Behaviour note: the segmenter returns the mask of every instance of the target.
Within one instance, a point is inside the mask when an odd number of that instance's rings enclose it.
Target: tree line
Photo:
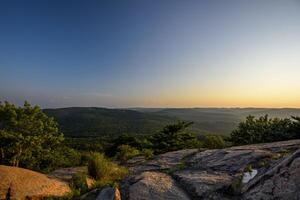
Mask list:
[[[141,155],[150,159],[153,155],[176,150],[191,148],[198,148],[211,149],[222,148],[234,145],[239,145],[295,139],[300,139],[300,117],[294,117],[282,119],[276,118],[270,118],[266,115],[258,118],[252,116],[248,116],[245,121],[241,122],[235,130],[228,137],[216,135],[197,135],[188,128],[194,123],[190,122],[180,121],[176,123],[167,125],[161,130],[151,135],[139,135],[123,134],[115,138],[106,137],[92,138],[65,138],[59,129],[57,124],[52,117],[47,116],[38,106],[31,106],[27,101],[23,106],[19,107],[8,102],[0,103],[0,164],[23,167],[40,171],[50,171],[56,168],[83,165],[87,163],[92,152],[99,152],[104,153],[111,158],[121,161],[125,161],[135,156]]]

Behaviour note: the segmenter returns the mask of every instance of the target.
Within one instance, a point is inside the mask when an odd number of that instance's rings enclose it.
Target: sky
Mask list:
[[[22,104],[25,99],[44,108],[79,106],[116,107],[300,107],[300,0],[145,0],[79,0],[35,0],[2,0],[0,4],[0,101],[9,101],[16,104]]]

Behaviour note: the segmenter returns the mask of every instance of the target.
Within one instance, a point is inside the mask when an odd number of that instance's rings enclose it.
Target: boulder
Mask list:
[[[121,200],[121,196],[119,191],[118,188],[106,187],[105,188],[101,190],[100,194],[97,196],[96,200]]]
[[[0,199],[12,199],[10,200],[17,199],[39,199],[52,196],[55,197],[61,197],[71,192],[69,185],[65,182],[54,177],[48,176],[44,174],[22,168],[6,166],[0,165]]]
[[[247,165],[257,163],[258,161],[272,156],[272,153],[268,151],[259,149],[250,149],[246,148],[242,149],[236,149],[228,148],[230,149],[213,150],[209,150],[202,152],[196,154],[188,160],[187,159],[186,163],[190,168],[200,170],[204,170],[225,171],[231,174],[240,172],[244,170]]]
[[[243,199],[250,200],[262,199],[267,200],[275,199],[290,200],[300,200],[300,149],[294,153],[283,160],[276,165],[271,168],[266,172],[260,176],[256,177],[256,178],[243,188]]]
[[[158,172],[143,172],[141,175],[137,176],[130,180],[130,185],[128,191],[127,198],[124,199],[137,200],[142,200],[140,199],[149,200],[186,200],[190,199],[186,193],[177,184],[172,178],[172,177],[166,174]]]
[[[122,182],[122,198],[127,200],[146,199],[210,199],[214,200],[235,199],[244,199],[248,200],[261,199],[300,199],[300,149],[300,139],[280,142],[240,146],[222,149],[200,151],[195,149],[176,151],[155,156],[154,159],[130,168],[130,173],[127,179]],[[249,178],[244,182],[245,175],[255,174]],[[252,169],[254,173],[250,173]]]
[[[129,170],[131,174],[137,174],[146,171],[160,170],[164,170],[172,168],[177,166],[182,163],[183,160],[188,157],[198,152],[198,149],[184,149],[186,150],[181,150],[177,151],[169,152],[155,156],[152,160],[146,162],[140,165],[135,165],[130,167]]]
[[[224,190],[226,190],[231,184],[233,179],[234,178],[226,173],[218,172],[210,172],[199,170],[184,170],[173,174],[174,177],[187,192],[195,199],[225,199],[222,194]]]
[[[61,168],[54,171],[50,173],[50,175],[68,182],[71,180],[73,175],[77,173],[81,173],[86,174],[88,173],[87,167],[70,167],[68,168]],[[92,177],[88,176],[87,175],[86,181],[88,188],[92,188],[95,181]]]

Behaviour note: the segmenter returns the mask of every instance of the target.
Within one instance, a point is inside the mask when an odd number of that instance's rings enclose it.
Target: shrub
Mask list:
[[[96,179],[99,179],[103,177],[107,174],[109,169],[108,162],[104,156],[103,154],[97,153],[93,153],[88,163],[88,171],[89,175]]]
[[[145,156],[146,159],[150,159],[153,158],[153,153],[154,153],[152,149],[143,149],[141,154],[144,156]]]
[[[293,121],[287,118],[283,119],[275,118],[270,118],[266,115],[258,118],[256,118],[253,116],[248,116],[245,121],[240,123],[238,126],[238,128],[231,133],[231,140],[234,145],[255,144],[255,143],[272,142],[276,141],[287,140],[297,138],[298,133],[300,132],[297,126],[299,122],[296,117],[293,117]]]
[[[204,148],[213,149],[218,149],[225,148],[226,145],[222,137],[217,135],[206,135],[204,141],[203,146]]]
[[[73,190],[78,190],[81,194],[86,192],[88,189],[87,181],[87,177],[86,174],[82,173],[77,173],[73,175],[71,180],[71,184],[70,184]]]
[[[122,145],[118,147],[118,151],[116,155],[116,158],[122,161],[125,161],[134,157],[140,155],[140,151],[137,149],[128,145]]]
[[[175,124],[173,124],[165,126],[161,131],[153,135],[150,139],[151,143],[153,144],[153,148],[156,154],[157,153],[162,153],[170,151],[174,151],[183,149],[188,148],[195,148],[199,147],[199,142],[197,139],[196,135],[188,130],[188,126],[189,128],[193,123],[191,122],[179,121]]]
[[[92,153],[90,161],[89,159],[88,168],[88,174],[97,180],[97,186],[101,186],[101,187],[109,184],[113,184],[118,181],[122,180],[126,175],[128,171],[125,167],[120,166],[108,160],[103,154],[97,153]]]
[[[239,195],[241,190],[242,184],[242,178],[240,177],[238,178],[236,178],[227,189],[225,192],[226,194],[234,196],[237,195]]]

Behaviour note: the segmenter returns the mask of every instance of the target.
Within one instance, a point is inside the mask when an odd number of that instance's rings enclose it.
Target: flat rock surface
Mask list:
[[[143,173],[131,180],[131,184],[129,188],[128,194],[128,198],[132,200],[155,200],[188,200],[189,198],[182,188],[181,189],[173,179],[168,175],[163,173],[157,172],[143,172]]]
[[[8,199],[8,195],[11,200],[14,199],[39,199],[43,197],[53,196],[60,197],[65,195],[71,191],[71,190],[67,183],[63,182],[63,181],[53,177],[40,173],[25,169],[21,168],[0,165],[0,199]]]
[[[184,150],[181,150],[177,151],[169,152],[155,156],[153,160],[147,161],[144,163],[143,164],[130,167],[129,169],[131,173],[139,173],[145,171],[160,170],[169,169],[174,167],[180,164],[184,158],[185,158],[199,151],[196,149],[188,149]]]
[[[234,149],[228,148],[230,149],[214,150],[210,150],[198,153],[186,161],[187,165],[191,168],[195,169],[210,170],[221,171],[225,171],[229,173],[234,173],[241,172],[247,165],[258,162],[258,161],[268,157],[272,157],[272,153],[268,151],[259,149]]]
[[[228,187],[229,187],[232,181],[233,177],[225,173],[219,172],[210,172],[199,170],[185,170],[178,172],[173,175],[175,178],[181,185],[184,189],[196,199],[202,198],[205,199],[217,199],[223,195],[218,193],[220,192],[218,191],[222,191]]]
[[[97,197],[96,200],[121,200],[120,193],[118,189],[116,188],[108,187],[106,187],[102,189],[100,193]]]
[[[300,200],[300,149],[298,151],[291,155],[286,158],[276,165],[274,166],[265,173],[255,179],[253,179],[252,184],[245,186],[244,191],[244,199],[251,200],[262,199],[267,200],[272,199],[295,200]]]
[[[87,174],[88,172],[87,167],[83,166],[84,167],[77,167],[61,168],[54,171],[49,174],[50,175],[52,176],[68,182],[72,179],[73,175],[77,173]],[[89,176],[87,176],[86,181],[88,188],[92,188],[92,187],[95,182],[95,180]]]
[[[124,199],[134,200],[139,199],[209,199],[217,200],[230,199],[245,199],[249,200],[260,199],[300,199],[300,152],[296,151],[300,148],[300,140],[292,140],[288,141],[251,145],[240,146],[222,149],[200,151],[196,149],[191,149],[165,153],[157,156],[152,160],[146,161],[142,164],[130,167],[130,173],[128,177],[123,183],[123,192]],[[258,173],[246,183],[242,183],[242,179],[246,170],[251,170],[253,167]]]

